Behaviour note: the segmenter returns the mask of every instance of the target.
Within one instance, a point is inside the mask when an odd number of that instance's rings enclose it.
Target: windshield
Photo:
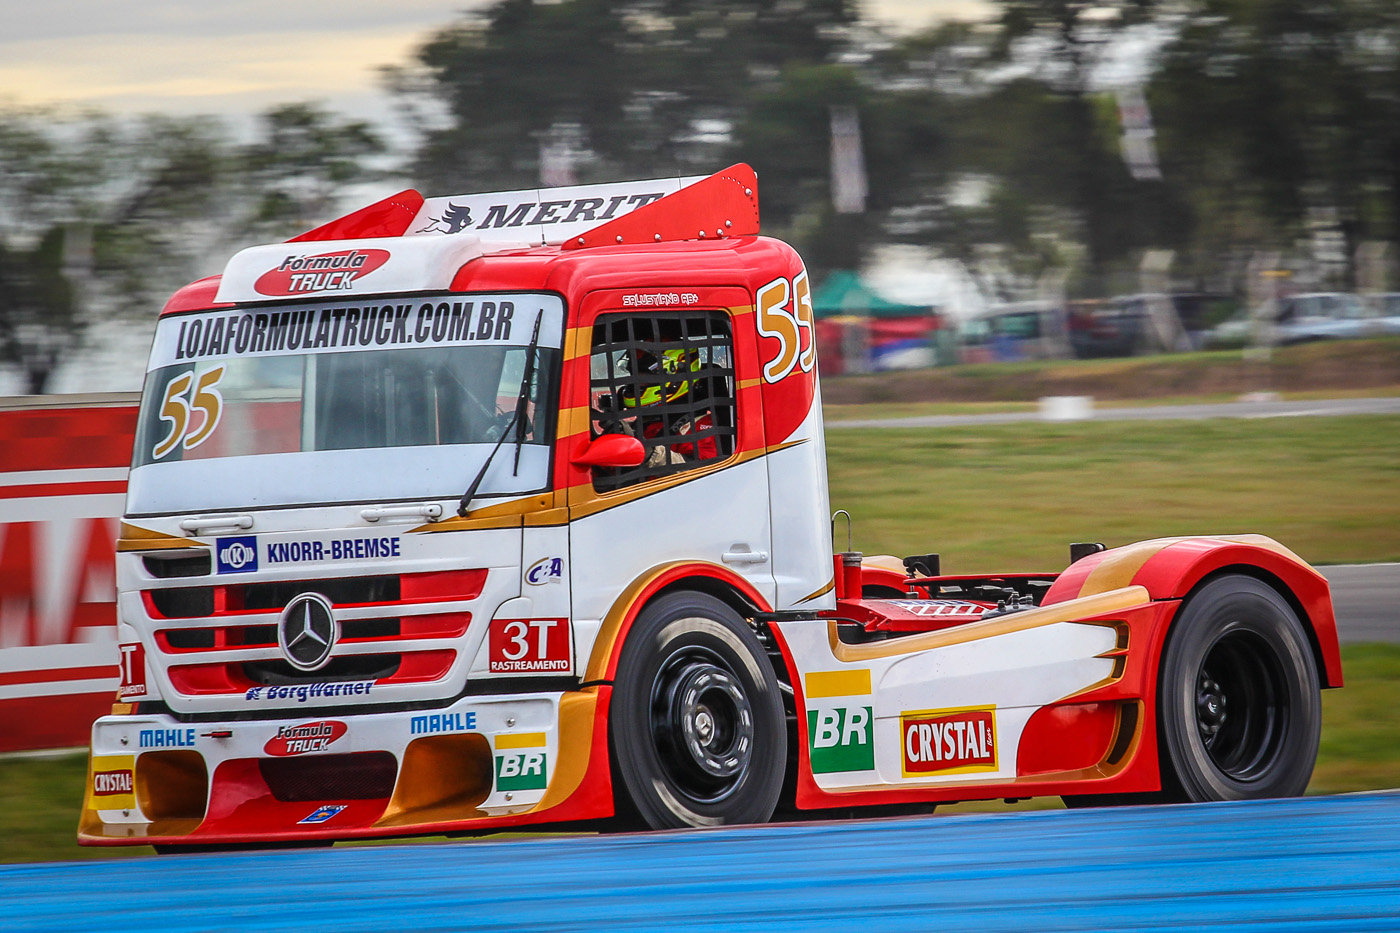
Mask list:
[[[554,390],[563,315],[559,298],[541,295],[478,295],[449,302],[423,299],[367,308],[319,305],[264,311],[205,312],[164,318],[159,324],[138,421],[127,512],[142,513],[460,496],[513,419],[535,320],[541,318],[540,347],[528,400],[519,470],[510,456],[490,465],[479,494],[484,496],[535,491],[547,485]]]

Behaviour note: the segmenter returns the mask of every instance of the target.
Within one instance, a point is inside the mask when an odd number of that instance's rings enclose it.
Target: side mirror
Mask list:
[[[617,433],[603,434],[588,443],[572,457],[571,461],[575,466],[590,467],[625,468],[635,467],[642,464],[646,456],[644,447],[638,439],[629,435]]]

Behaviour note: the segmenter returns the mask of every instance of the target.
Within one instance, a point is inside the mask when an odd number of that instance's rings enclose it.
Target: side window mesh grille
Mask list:
[[[736,450],[736,398],[731,331],[727,315],[716,311],[672,311],[607,315],[598,319],[593,332],[590,384],[593,435],[624,432],[640,439],[647,453],[641,466],[627,469],[594,469],[594,487],[601,493],[728,459]]]

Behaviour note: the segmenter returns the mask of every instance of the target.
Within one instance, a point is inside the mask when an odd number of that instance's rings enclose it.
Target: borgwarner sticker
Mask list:
[[[275,736],[266,743],[264,750],[266,754],[283,757],[322,751],[338,739],[346,734],[348,727],[343,721],[319,721],[292,726],[279,726]]]
[[[215,546],[217,569],[218,574],[224,574],[254,572],[258,570],[257,536],[217,537]]]
[[[319,683],[292,685],[277,685],[253,687],[246,690],[244,696],[245,701],[273,701],[294,699],[300,702],[305,702],[309,699],[368,695],[376,681],[356,681],[352,682]]]
[[[262,274],[254,284],[254,289],[260,294],[272,297],[283,297],[312,292],[353,289],[358,278],[362,278],[384,265],[391,257],[390,251],[379,249],[352,249],[309,256],[287,255],[278,266]]]

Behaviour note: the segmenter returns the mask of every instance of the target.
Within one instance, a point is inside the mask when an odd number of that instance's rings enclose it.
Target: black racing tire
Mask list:
[[[630,630],[618,664],[611,704],[609,733],[615,803],[622,825],[658,829],[760,823],[770,819],[782,789],[787,751],[786,727],[777,678],[761,644],[749,624],[724,602],[704,594],[684,591],[667,594],[644,606]]]
[[[1191,595],[1169,633],[1158,686],[1159,746],[1164,798],[1190,802],[1300,796],[1309,783],[1317,755],[1321,722],[1320,683],[1306,631],[1290,605],[1274,588],[1250,576],[1226,575],[1213,580]]]

